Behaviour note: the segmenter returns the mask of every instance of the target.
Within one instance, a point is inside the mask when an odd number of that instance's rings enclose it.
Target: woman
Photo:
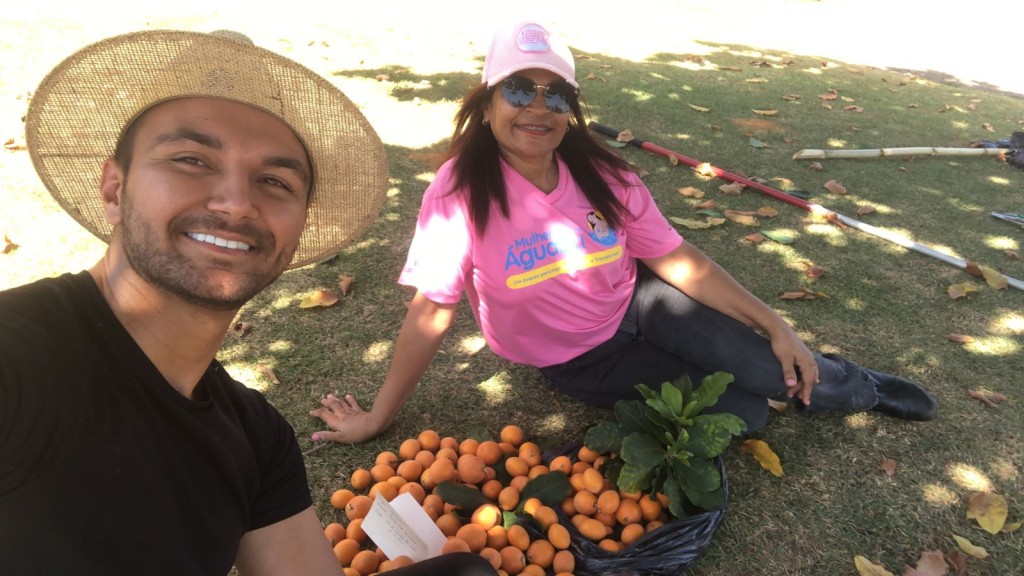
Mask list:
[[[749,432],[765,426],[768,416],[767,398],[792,399],[809,410],[874,410],[909,420],[930,420],[936,416],[936,401],[915,382],[867,369],[838,356],[812,353],[778,314],[739,285],[727,272],[681,237],[658,210],[645,186],[627,163],[587,133],[571,52],[538,24],[520,23],[496,33],[484,65],[482,83],[466,96],[456,118],[456,128],[447,157],[424,196],[416,234],[399,282],[417,289],[399,336],[389,371],[369,413],[352,398],[329,395],[312,415],[322,418],[333,431],[315,433],[312,439],[359,442],[379,434],[390,424],[435,355],[450,325],[463,290],[491,350],[510,361],[538,366],[553,388],[593,404],[610,406],[620,398],[639,398],[635,384],[657,385],[688,372],[696,383],[706,374],[722,370],[736,377],[713,410],[732,412],[745,420]]]

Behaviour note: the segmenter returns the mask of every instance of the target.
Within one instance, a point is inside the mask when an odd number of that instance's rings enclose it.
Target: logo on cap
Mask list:
[[[552,51],[548,39],[548,34],[545,29],[535,24],[529,24],[520,29],[516,39],[517,48],[522,52],[527,53],[546,53]]]

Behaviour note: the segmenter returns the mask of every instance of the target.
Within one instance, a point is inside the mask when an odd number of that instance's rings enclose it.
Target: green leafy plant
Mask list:
[[[669,511],[677,518],[682,518],[695,507],[706,510],[717,509],[725,503],[725,495],[721,475],[715,461],[735,436],[745,431],[745,423],[737,416],[725,413],[703,414],[703,410],[715,404],[733,378],[731,374],[718,372],[705,377],[695,391],[689,378],[685,374],[673,383],[663,382],[660,393],[643,384],[637,386],[645,400],[619,400],[614,406],[615,419],[597,424],[587,431],[583,443],[593,450],[613,455],[600,469],[621,491],[663,493],[669,498]]]

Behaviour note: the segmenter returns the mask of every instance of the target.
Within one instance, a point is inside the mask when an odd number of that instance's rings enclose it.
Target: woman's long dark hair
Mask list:
[[[468,189],[470,215],[476,233],[482,236],[486,230],[492,204],[497,203],[504,217],[510,216],[507,191],[501,169],[499,146],[489,126],[483,124],[484,111],[489,104],[496,87],[489,88],[481,84],[466,95],[456,116],[454,133],[444,161],[454,158],[454,190]],[[571,103],[571,116],[567,132],[556,150],[567,166],[574,180],[595,209],[601,213],[612,228],[619,228],[629,212],[613,193],[602,175],[601,169],[614,175],[622,184],[627,184],[621,172],[634,170],[632,166],[613,151],[591,136],[587,129],[581,102],[577,99]]]

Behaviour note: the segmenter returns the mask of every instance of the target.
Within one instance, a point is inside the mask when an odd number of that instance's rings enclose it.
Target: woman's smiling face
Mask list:
[[[515,107],[508,103],[502,93],[502,84],[498,83],[493,93],[488,107],[484,112],[484,119],[490,126],[504,157],[514,166],[521,162],[533,164],[552,159],[554,151],[561,142],[568,128],[570,113],[557,114],[551,111],[545,105],[543,90],[538,89],[532,101],[526,107]],[[529,79],[536,85],[544,86],[562,79],[558,74],[542,69],[528,69],[515,74]]]

